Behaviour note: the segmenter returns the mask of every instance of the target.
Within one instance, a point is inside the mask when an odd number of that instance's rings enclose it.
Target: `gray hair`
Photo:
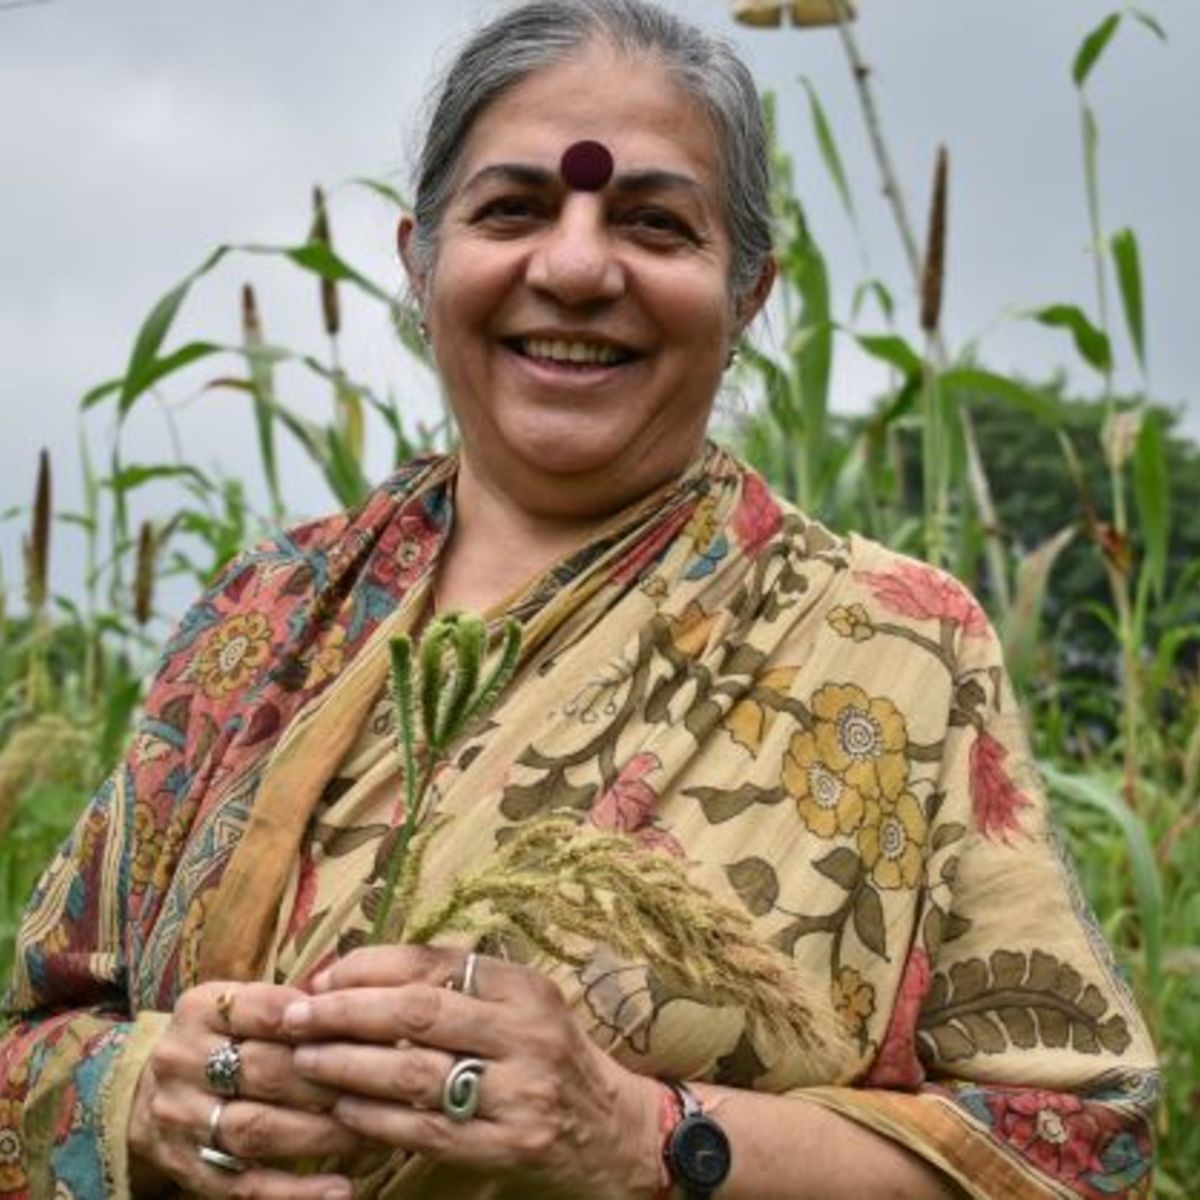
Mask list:
[[[713,124],[724,195],[725,216],[732,247],[730,287],[736,299],[753,290],[772,247],[767,140],[760,100],[749,71],[729,44],[645,0],[527,0],[476,32],[452,62],[439,87],[420,157],[414,216],[413,256],[417,269],[428,273],[435,266],[438,231],[454,186],[462,152],[473,123],[497,98],[536,72],[560,63],[589,41],[605,41],[632,54],[642,53],[655,57],[704,108]]]

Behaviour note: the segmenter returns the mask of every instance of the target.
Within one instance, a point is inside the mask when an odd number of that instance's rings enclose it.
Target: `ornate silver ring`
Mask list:
[[[475,1116],[479,1108],[482,1078],[486,1063],[476,1058],[463,1058],[456,1061],[449,1071],[442,1089],[441,1108],[445,1116],[455,1123],[465,1123]]]
[[[227,1098],[234,1098],[238,1097],[242,1060],[240,1046],[236,1040],[229,1039],[214,1047],[208,1054],[205,1065],[205,1077],[213,1092]]]

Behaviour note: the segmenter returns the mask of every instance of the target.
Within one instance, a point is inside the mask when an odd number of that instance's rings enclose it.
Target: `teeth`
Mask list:
[[[614,347],[606,344],[560,339],[523,339],[519,345],[523,353],[532,358],[579,364],[610,365],[621,361],[624,355]]]

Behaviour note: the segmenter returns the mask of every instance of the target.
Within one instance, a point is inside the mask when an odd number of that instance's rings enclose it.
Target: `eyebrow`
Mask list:
[[[632,194],[664,190],[681,190],[694,194],[701,202],[706,199],[703,187],[690,176],[669,170],[653,168],[617,173],[609,186],[619,193]],[[542,188],[552,186],[560,180],[559,172],[525,163],[497,163],[484,167],[467,181],[462,191],[470,192],[494,180],[527,187]]]

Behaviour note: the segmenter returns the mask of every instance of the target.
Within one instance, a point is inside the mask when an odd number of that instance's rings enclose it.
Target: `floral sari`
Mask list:
[[[978,603],[951,578],[859,538],[837,538],[775,499],[757,476],[711,445],[683,478],[615,518],[589,543],[506,604],[525,629],[522,669],[494,711],[456,746],[434,781],[439,827],[423,857],[419,903],[436,901],[464,871],[485,865],[516,827],[553,811],[630,838],[640,853],[674,855],[696,887],[741,907],[758,937],[824,996],[836,1014],[823,1049],[773,1039],[741,1009],[669,986],[650,962],[624,962],[596,944],[579,967],[539,960],[593,1036],[631,1069],[792,1095],[824,1105],[905,1145],[977,1197],[1148,1196],[1157,1061],[1143,1025],[1060,855],[994,635]],[[452,514],[453,459],[428,459],[399,471],[359,511],[306,525],[237,559],[186,616],[167,647],[126,760],[97,794],[35,892],[24,921],[9,1008],[16,1020],[0,1041],[0,1198],[126,1195],[125,1118],[139,1072],[180,992],[207,978],[302,980],[363,939],[380,886],[381,849],[400,815],[401,767],[383,706],[388,637],[417,623]],[[364,1196],[498,1197],[502,1185],[398,1154],[348,1164]]]

